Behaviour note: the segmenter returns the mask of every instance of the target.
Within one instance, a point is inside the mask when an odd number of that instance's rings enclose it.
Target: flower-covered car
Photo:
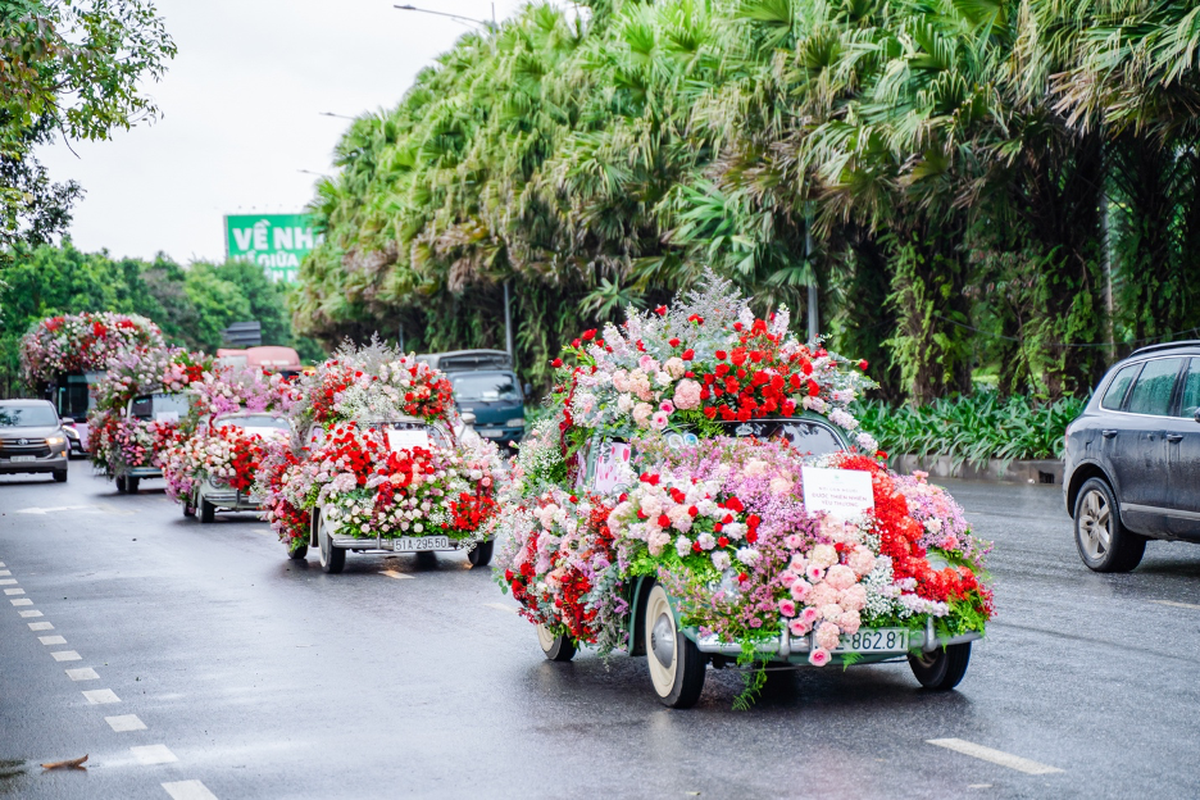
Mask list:
[[[87,414],[93,408],[88,385],[101,380],[110,358],[138,348],[162,349],[165,345],[161,331],[151,320],[139,315],[127,315],[110,312],[86,313],[48,317],[35,324],[19,343],[22,377],[39,395],[49,398],[64,421],[73,453],[83,454],[90,447]]]
[[[257,370],[219,366],[191,384],[192,400],[191,412],[197,419],[185,427],[193,431],[170,446],[162,462],[168,495],[182,504],[184,516],[193,517],[198,511],[202,524],[214,521],[216,511],[259,511],[262,505],[262,499],[252,491],[258,470],[269,449],[286,447],[291,428],[287,412],[298,398],[297,390],[280,374],[265,374]]]
[[[301,399],[292,411],[293,446],[266,458],[258,480],[267,517],[294,559],[305,559],[309,546],[318,546],[321,566],[329,574],[343,570],[347,552],[412,553],[465,549],[472,565],[486,565],[491,560],[497,484],[503,468],[495,445],[476,436],[457,417],[449,383],[441,372],[376,342],[365,348],[344,348],[310,375],[301,378]]]
[[[106,377],[93,387],[96,405],[89,415],[89,425],[92,431],[91,451],[93,463],[115,481],[118,493],[136,493],[143,478],[162,477],[163,458],[176,441],[187,433],[193,395],[186,390],[211,367],[211,359],[177,349],[135,348],[123,352],[109,359]]]
[[[888,471],[872,437],[862,432],[845,406],[869,384],[857,366],[787,333],[787,312],[756,320],[725,282],[714,280],[705,294],[691,295],[674,308],[630,317],[623,327],[587,332],[565,350],[573,365],[562,365],[554,415],[523,442],[513,474],[513,495],[502,516],[507,540],[497,558],[497,581],[521,603],[548,659],[569,660],[580,643],[647,657],[653,686],[662,703],[687,708],[699,699],[708,665],[745,667],[746,703],[762,685],[765,663],[817,666],[907,660],[922,686],[950,690],[963,678],[972,641],[980,637],[994,606],[981,561],[988,548],[973,539],[960,509],[941,488]]]

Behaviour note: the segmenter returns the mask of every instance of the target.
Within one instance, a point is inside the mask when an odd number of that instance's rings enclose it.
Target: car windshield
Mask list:
[[[152,395],[141,396],[134,399],[131,406],[131,415],[137,419],[164,422],[177,421],[188,413],[190,405],[190,395],[179,393],[159,393]]]
[[[381,421],[368,423],[368,428],[385,431],[390,446],[393,450],[410,448],[416,446],[427,448],[432,444],[441,447],[448,447],[450,444],[444,432],[438,428],[422,422],[412,421]]]
[[[57,417],[53,409],[49,405],[38,404],[26,406],[10,406],[0,407],[0,427],[42,427],[53,426],[57,424]]]
[[[471,373],[450,376],[457,401],[496,401],[500,400],[519,401],[521,397],[514,375],[510,373]]]
[[[845,449],[845,445],[831,427],[814,420],[753,420],[744,422],[737,421],[723,422],[723,426],[731,436],[750,437],[767,440],[772,439],[783,439],[803,454],[814,455],[822,455]]]
[[[248,414],[231,415],[218,418],[213,424],[217,427],[224,427],[255,428],[262,429],[266,428],[284,431],[290,430],[290,424],[287,417],[268,414]]]

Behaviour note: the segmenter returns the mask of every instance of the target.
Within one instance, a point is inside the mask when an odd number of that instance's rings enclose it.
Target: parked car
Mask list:
[[[49,401],[37,399],[0,400],[0,474],[37,473],[51,473],[56,482],[65,482],[68,478],[68,441],[61,421],[54,407]]]
[[[460,414],[471,421],[476,432],[482,437],[510,447],[520,442],[525,433],[525,397],[532,390],[530,385],[521,386],[513,369],[512,359],[505,351],[477,349],[418,355],[417,359],[445,373],[452,385],[455,401]]]
[[[1108,370],[1081,415],[1068,426],[1065,439],[1064,496],[1067,512],[1073,516],[1075,541],[1082,560],[1090,569],[1100,572],[1132,571],[1140,562],[1148,539],[1200,541],[1200,341],[1186,341],[1143,347]]]

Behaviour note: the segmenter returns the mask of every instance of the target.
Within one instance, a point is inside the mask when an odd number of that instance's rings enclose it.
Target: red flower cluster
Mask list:
[[[780,337],[769,332],[765,320],[756,320],[749,331],[741,333],[738,346],[731,351],[718,350],[715,355],[718,362],[713,369],[698,376],[703,386],[700,395],[704,414],[711,419],[746,421],[754,417],[781,416],[790,417],[795,413],[797,403],[792,397],[799,395],[816,396],[821,388],[809,377],[813,371],[812,360],[827,355],[823,349],[812,353],[803,348],[784,357],[779,351]]]
[[[498,511],[498,504],[490,496],[462,492],[456,500],[450,500],[448,505],[453,521],[453,526],[456,530],[465,531],[475,531]]]
[[[910,516],[906,499],[896,488],[885,467],[867,455],[846,455],[840,457],[839,464],[842,468],[871,472],[875,505],[875,515],[881,540],[880,553],[891,558],[895,579],[913,578],[917,585],[916,592],[920,597],[941,602],[965,601],[973,604],[977,610],[990,616],[994,610],[991,590],[979,583],[976,575],[966,566],[950,566],[935,571],[926,558],[926,550],[918,544],[923,532],[921,524]]]

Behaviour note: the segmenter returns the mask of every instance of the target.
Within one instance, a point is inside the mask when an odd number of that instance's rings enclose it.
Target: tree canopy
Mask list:
[[[320,183],[311,206],[327,236],[302,266],[293,319],[298,329],[328,341],[405,330],[407,347],[426,350],[503,345],[502,287],[512,288],[519,360],[530,379],[544,379],[557,346],[632,305],[653,305],[700,280],[709,266],[753,296],[760,311],[781,303],[806,312],[809,283],[819,287],[820,326],[833,349],[868,359],[886,397],[919,401],[969,390],[981,375],[1007,392],[1056,397],[1086,392],[1112,357],[1139,343],[1192,334],[1200,325],[1196,288],[1186,275],[1200,227],[1196,101],[1200,19],[1191,3],[1138,0],[592,0],[579,13],[536,2],[497,29],[469,33],[419,76],[395,109],[358,118],[335,150],[336,176]]]

